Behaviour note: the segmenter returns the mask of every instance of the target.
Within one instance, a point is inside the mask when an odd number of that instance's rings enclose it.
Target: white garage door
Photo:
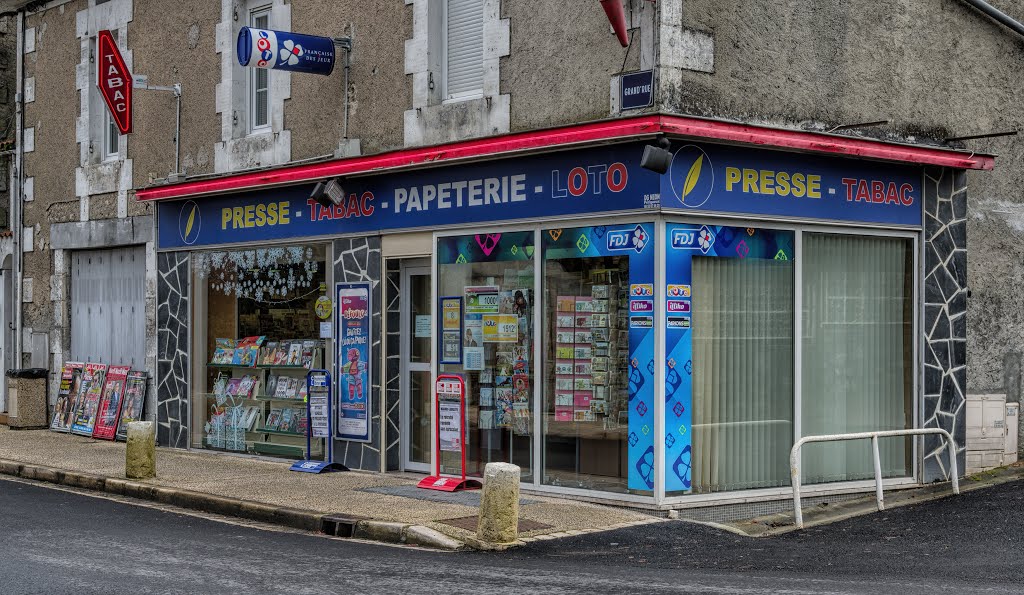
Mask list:
[[[145,354],[145,251],[143,246],[73,252],[71,258],[71,360],[75,361],[130,365],[135,369],[146,369]]]

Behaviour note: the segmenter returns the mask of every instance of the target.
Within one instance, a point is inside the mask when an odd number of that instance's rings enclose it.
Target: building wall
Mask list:
[[[662,3],[664,34],[706,36],[711,43],[681,43],[671,47],[663,46],[662,64],[694,64],[711,58],[713,73],[666,67],[659,71],[661,104],[666,111],[825,131],[834,126],[889,119],[893,124],[850,132],[902,141],[939,143],[946,137],[1024,129],[1024,89],[1019,80],[1024,68],[1024,40],[958,0],[833,3],[798,0],[781,4],[746,0],[730,3],[728,10],[714,0],[685,0],[680,11],[675,3]],[[953,143],[966,149],[997,154],[996,171],[967,173],[968,202],[967,229],[967,388],[971,393],[1003,391],[1003,356],[1020,351],[1024,329],[1024,294],[1017,290],[1024,274],[1024,144],[1019,136]],[[992,2],[1019,20],[1024,19],[1024,4],[1005,1]]]

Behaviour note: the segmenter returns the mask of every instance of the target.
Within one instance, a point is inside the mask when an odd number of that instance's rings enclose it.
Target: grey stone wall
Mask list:
[[[159,445],[180,448],[188,447],[189,351],[189,309],[190,263],[188,253],[182,252],[158,253],[157,304],[157,370],[155,379],[157,412],[157,439]]]
[[[847,2],[734,0],[725,9],[719,0],[684,0],[680,16],[680,3],[658,3],[666,17],[670,12],[680,19],[682,31],[703,31],[713,38],[713,73],[684,70],[674,77],[662,76],[660,104],[663,111],[815,130],[828,130],[834,126],[889,119],[890,125],[855,129],[845,133],[903,141],[941,143],[946,137],[1024,129],[1024,40],[960,0],[908,1],[870,0]],[[1024,293],[1018,289],[1024,281],[1024,136],[966,140],[961,147],[997,155],[995,171],[969,172],[970,196],[966,218],[969,259],[965,288],[970,287],[966,349],[967,380],[971,393],[1003,392],[1003,360],[1007,353],[1023,351],[1024,338]],[[693,48],[685,44],[661,44],[661,63],[683,63]],[[992,2],[1018,20],[1024,20],[1024,3]]]
[[[951,433],[958,446],[957,461],[960,475],[966,470],[966,456],[967,334],[967,177],[963,171],[930,168],[925,171],[924,201],[925,205],[924,306],[925,362],[924,385],[924,427],[941,427]],[[950,468],[949,456],[941,436],[929,435],[924,438],[924,481],[948,479]]]
[[[382,426],[381,421],[381,371],[377,368],[381,365],[382,281],[381,243],[379,235],[370,237],[342,239],[334,241],[334,282],[371,282],[371,301],[372,317],[371,321],[372,343],[371,359],[373,368],[370,377],[371,387],[371,441],[367,443],[335,440],[335,461],[353,469],[379,471],[381,467]]]

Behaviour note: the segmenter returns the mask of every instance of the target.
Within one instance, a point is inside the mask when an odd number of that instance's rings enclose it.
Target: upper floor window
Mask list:
[[[443,18],[444,24],[443,62],[444,70],[444,101],[455,101],[483,97],[483,8],[484,0],[442,0],[444,8]]]
[[[103,108],[104,112],[104,126],[102,159],[105,161],[118,158],[119,152],[119,148],[120,132],[116,123],[109,110],[104,104]]]
[[[269,106],[269,70],[258,68],[249,68],[250,84],[249,106],[250,118],[250,128],[253,132],[270,127]],[[270,6],[252,10],[250,14],[250,26],[259,29],[268,29],[270,20]]]

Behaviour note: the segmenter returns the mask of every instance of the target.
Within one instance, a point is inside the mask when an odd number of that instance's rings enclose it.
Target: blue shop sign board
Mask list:
[[[920,168],[864,161],[713,144],[677,142],[672,147],[674,158],[669,172],[662,176],[639,166],[644,144],[635,142],[584,149],[362,177],[343,182],[347,197],[338,207],[324,207],[309,198],[313,184],[159,203],[159,249],[187,249],[204,246],[351,234],[371,234],[403,229],[434,229],[445,226],[617,212],[658,211],[689,214],[713,213],[916,227],[922,223],[922,173]]]

